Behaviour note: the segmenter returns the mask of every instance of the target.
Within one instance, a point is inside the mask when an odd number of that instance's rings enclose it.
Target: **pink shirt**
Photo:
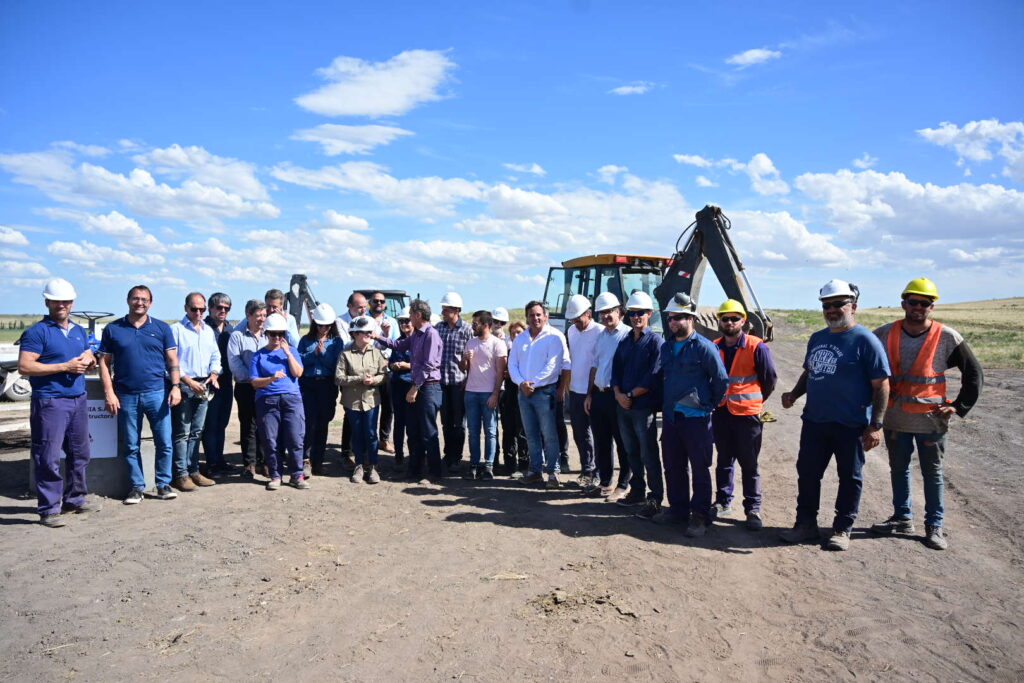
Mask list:
[[[498,358],[507,358],[508,350],[504,340],[492,335],[487,341],[474,337],[467,343],[466,352],[473,351],[473,357],[470,364],[465,391],[492,393],[496,385],[496,362]]]

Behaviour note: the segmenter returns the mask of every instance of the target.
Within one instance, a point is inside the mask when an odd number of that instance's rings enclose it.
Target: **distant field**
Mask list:
[[[952,326],[963,335],[984,367],[989,368],[1024,368],[1024,297],[949,304],[937,304],[933,318]],[[771,316],[796,327],[797,331],[788,337],[794,339],[806,339],[812,331],[824,327],[821,312],[816,310],[778,310],[769,312]],[[904,317],[901,308],[869,308],[858,310],[858,322],[872,329],[880,325]]]

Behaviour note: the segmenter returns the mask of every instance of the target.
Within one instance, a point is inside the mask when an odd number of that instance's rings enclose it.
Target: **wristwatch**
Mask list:
[[[633,393],[634,392],[630,391],[628,393],[627,391],[626,397],[631,400],[634,398]]]
[[[870,426],[872,430],[880,430],[883,428],[883,424],[881,422],[873,421],[868,425]]]

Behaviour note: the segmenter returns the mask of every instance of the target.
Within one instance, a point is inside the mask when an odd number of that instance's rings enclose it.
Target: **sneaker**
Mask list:
[[[641,508],[635,513],[636,517],[650,520],[660,513],[661,506],[656,500],[648,498]]]
[[[687,518],[676,515],[667,510],[663,509],[649,519],[656,524],[667,526],[686,526],[688,522]]]
[[[615,486],[613,490],[609,492],[606,498],[606,502],[615,503],[620,501],[627,496],[630,490],[628,486],[626,487]]]
[[[353,483],[361,483],[363,479],[364,473],[364,469],[362,465],[356,465],[350,477],[350,481]]]
[[[493,466],[485,466],[478,474],[478,479],[486,481],[494,480]]]
[[[309,489],[310,485],[303,474],[297,474],[299,475],[292,476],[289,483],[294,488],[302,490]]]
[[[186,475],[177,477],[172,481],[172,486],[180,491],[185,492],[194,491],[197,487],[190,477]]]
[[[594,486],[594,480],[592,476],[586,473],[582,473],[577,477],[576,482],[580,489],[586,490]]]
[[[820,540],[820,532],[816,521],[814,522],[796,522],[792,528],[782,532],[779,537],[783,541],[787,543],[796,544]]]
[[[616,502],[619,506],[630,507],[642,505],[646,502],[647,498],[643,490],[630,490],[630,492]]]
[[[279,489],[281,485],[281,478],[274,478],[267,482],[266,486],[266,490],[274,491]]]
[[[217,483],[215,481],[209,478],[198,472],[189,475],[190,479],[196,486],[201,487],[207,487],[215,485]]]
[[[103,507],[98,503],[87,500],[78,506],[70,503],[64,503],[62,507],[62,511],[78,514],[83,514],[93,512],[99,512]]]
[[[746,529],[753,531],[758,531],[763,529],[763,520],[758,512],[749,512],[746,516]]]
[[[462,476],[462,479],[467,480],[477,480],[477,467],[472,466],[467,468],[465,472]]]
[[[942,526],[926,525],[926,535],[924,540],[924,544],[931,549],[940,550],[945,550],[948,546],[948,542],[944,535]]]
[[[520,482],[526,485],[530,485],[539,484],[544,482],[544,478],[541,472],[529,472],[523,476],[520,480]]]
[[[313,475],[311,463],[309,459],[305,459],[303,462],[303,477],[308,478]]]
[[[915,532],[915,526],[910,518],[894,515],[883,522],[875,524],[870,527],[871,532],[880,535],[905,534],[911,534]]]
[[[545,488],[549,490],[555,490],[561,488],[561,484],[556,473],[549,474],[549,475],[545,485]]]
[[[156,497],[161,500],[169,500],[177,498],[178,494],[169,486],[158,486],[156,490]]]
[[[732,511],[731,504],[715,503],[710,510],[712,520],[729,515]]]
[[[602,487],[598,485],[594,485],[580,492],[582,496],[589,498],[606,498],[614,491],[614,487]]]
[[[128,505],[132,505],[141,503],[144,499],[143,491],[140,489],[133,489],[124,500],[122,504]]]
[[[529,473],[526,471],[515,469],[517,470],[512,471],[509,477],[510,479],[520,481],[525,478]]]
[[[825,549],[833,551],[843,551],[848,550],[850,541],[850,530],[833,530],[832,534],[825,545]]]
[[[371,484],[376,484],[380,482],[380,476],[377,471],[376,467],[371,467],[368,472],[365,479],[366,483]]]
[[[686,531],[685,535],[690,538],[698,538],[703,537],[706,535],[708,528],[708,521],[702,517],[695,515],[691,519]]]
[[[59,513],[53,513],[55,514],[40,515],[40,524],[47,527],[56,528],[65,526],[67,522],[65,516]]]

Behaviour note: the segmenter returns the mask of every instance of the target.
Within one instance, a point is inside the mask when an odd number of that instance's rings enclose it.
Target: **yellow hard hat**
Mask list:
[[[746,319],[746,312],[742,304],[738,301],[731,299],[729,299],[722,303],[717,312],[718,316],[729,313],[737,313]]]
[[[937,287],[934,282],[929,279],[924,277],[920,277],[909,282],[904,289],[901,296],[904,297],[909,294],[915,294],[932,298],[937,301],[939,298]]]

